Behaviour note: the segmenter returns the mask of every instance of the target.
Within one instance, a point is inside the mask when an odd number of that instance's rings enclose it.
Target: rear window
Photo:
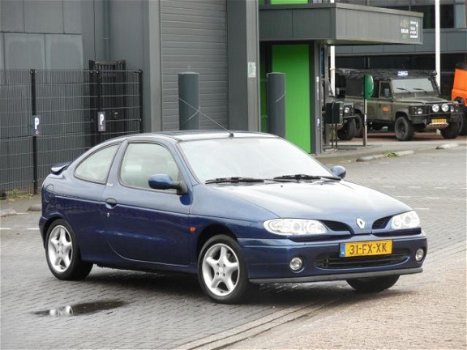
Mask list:
[[[106,183],[109,171],[113,161],[113,159],[119,146],[120,145],[116,144],[99,150],[95,152],[89,156],[78,165],[75,171],[74,175],[81,180],[104,184]]]

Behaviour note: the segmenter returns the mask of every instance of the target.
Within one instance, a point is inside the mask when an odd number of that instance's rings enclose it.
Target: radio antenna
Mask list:
[[[179,97],[178,99],[185,104],[191,108],[196,111],[189,117],[189,118],[184,121],[183,125],[189,121],[196,116],[197,112],[198,113],[209,121],[215,124],[225,131],[229,133],[229,137],[234,137],[234,133],[228,129],[223,126],[219,123],[201,111],[201,108],[196,109],[195,107],[188,102],[183,99]]]

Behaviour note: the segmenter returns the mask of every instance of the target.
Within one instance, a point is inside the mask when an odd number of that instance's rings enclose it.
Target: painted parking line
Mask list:
[[[36,231],[40,229],[37,227],[33,227],[31,228],[26,228],[26,230],[32,231]]]
[[[428,211],[431,209],[429,208],[413,208],[414,210],[423,211]]]
[[[448,187],[434,187],[435,189],[442,190],[448,189]]]
[[[11,228],[7,227],[0,227],[0,230],[6,230],[4,231],[8,230],[11,230]]]
[[[395,197],[400,198],[412,198],[412,196],[400,195],[399,196],[395,196]]]

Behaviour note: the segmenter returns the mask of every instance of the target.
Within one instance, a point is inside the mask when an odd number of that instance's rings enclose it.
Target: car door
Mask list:
[[[107,222],[105,235],[109,245],[118,256],[128,261],[176,265],[187,265],[189,261],[188,245],[190,240],[189,225],[189,213],[191,204],[189,198],[189,194],[179,195],[174,189],[162,190],[154,190],[149,187],[148,180],[151,175],[160,174],[168,174],[174,180],[182,180],[182,175],[172,153],[164,145],[148,142],[134,142],[127,145],[112,182],[104,194],[107,211]]]
[[[389,81],[381,81],[379,84],[379,97],[377,109],[378,116],[377,117],[378,120],[388,121],[392,121],[392,93],[390,83]]]

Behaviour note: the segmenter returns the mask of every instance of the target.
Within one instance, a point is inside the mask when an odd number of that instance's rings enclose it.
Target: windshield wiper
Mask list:
[[[264,179],[255,178],[247,177],[222,177],[224,178],[220,178],[210,179],[205,181],[205,184],[220,183],[239,183],[243,182],[248,183],[261,183],[265,181]]]
[[[409,90],[404,88],[398,87],[396,87],[396,89],[401,90],[408,92],[411,92]]]
[[[341,178],[335,176],[317,175],[297,174],[293,174],[295,175],[285,175],[274,177],[273,180],[287,180],[285,181],[292,180],[296,181],[305,180],[319,180],[323,179],[332,180],[341,180]]]
[[[422,88],[413,88],[413,90],[422,91],[426,93],[428,93],[428,91]]]

